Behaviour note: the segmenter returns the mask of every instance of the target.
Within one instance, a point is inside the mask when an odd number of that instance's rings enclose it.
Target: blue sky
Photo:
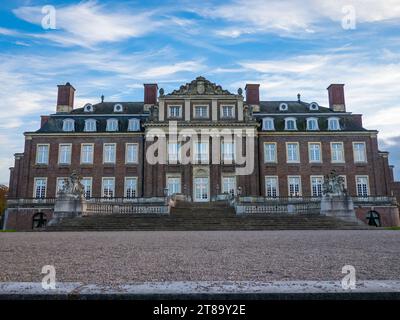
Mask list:
[[[106,101],[141,101],[143,97],[143,83],[156,82],[168,92],[200,75],[234,92],[248,82],[260,83],[262,100],[293,99],[300,92],[304,101],[314,101],[327,106],[327,86],[331,83],[345,83],[347,110],[364,114],[364,127],[380,130],[380,148],[391,152],[390,162],[400,168],[400,100],[400,0],[373,1],[369,0],[302,0],[282,0],[186,1],[2,1],[0,6],[0,183],[8,183],[8,168],[13,165],[13,154],[23,151],[24,139],[22,133],[38,129],[41,115],[55,112],[57,85],[70,81],[77,90],[75,107],[80,107],[89,102],[98,102],[103,93]],[[51,4],[56,10],[56,29],[44,29],[42,7]],[[355,29],[342,28],[347,17],[355,17]],[[395,176],[400,177],[399,168]]]

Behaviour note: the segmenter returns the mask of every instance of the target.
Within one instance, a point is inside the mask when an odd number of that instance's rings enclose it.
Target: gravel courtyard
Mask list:
[[[349,264],[355,266],[357,279],[367,280],[400,279],[400,231],[335,231],[233,231],[215,232],[211,231],[179,232],[108,232],[0,233],[0,282],[13,281],[41,282],[41,270],[43,265],[55,265],[57,281],[68,282],[79,281],[84,283],[111,284],[142,281],[203,281],[236,280],[261,281],[284,280],[339,280],[344,276],[341,272],[343,266]]]

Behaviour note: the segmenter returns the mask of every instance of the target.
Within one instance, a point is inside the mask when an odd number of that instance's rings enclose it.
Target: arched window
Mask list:
[[[140,120],[135,118],[131,118],[133,119],[129,119],[128,126],[128,131],[139,131],[140,129]]]
[[[84,131],[87,132],[95,132],[96,130],[96,120],[94,119],[87,119],[86,121],[85,119],[85,124]]]
[[[339,119],[335,117],[331,117],[329,118],[328,119],[328,130],[341,130],[340,126]]]
[[[319,130],[318,124],[318,120],[315,118],[307,118],[307,130],[313,131],[314,130]]]
[[[32,219],[32,229],[42,229],[46,227],[47,223],[47,219],[46,215],[42,212],[35,213]]]
[[[84,112],[93,112],[94,109],[92,104],[88,103],[84,106]]]
[[[312,102],[309,106],[309,110],[311,111],[315,111],[319,110],[319,106],[318,103],[314,102]]]
[[[123,110],[123,106],[120,104],[115,104],[114,107],[114,112],[122,112]]]
[[[296,118],[285,118],[285,130],[297,130],[297,127]]]
[[[63,122],[63,131],[68,132],[76,131],[75,130],[75,121],[72,119],[64,119]]]
[[[279,106],[279,111],[287,111],[288,109],[288,104],[286,103],[281,103]]]
[[[263,118],[262,121],[262,130],[275,130],[274,125],[274,119],[272,118]]]
[[[118,120],[116,119],[107,119],[107,126],[106,131],[118,131]]]

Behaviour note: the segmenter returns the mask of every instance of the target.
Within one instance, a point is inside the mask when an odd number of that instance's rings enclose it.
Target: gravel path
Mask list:
[[[355,266],[358,279],[368,280],[400,279],[400,231],[335,231],[280,231],[166,232],[102,232],[22,233],[0,233],[0,282],[11,281],[22,281],[37,282],[42,280],[41,270],[43,265],[55,265],[57,280],[65,282],[78,281],[85,283],[110,284],[144,281],[212,281],[225,280],[262,281],[285,280],[338,280],[344,276],[341,272],[343,266],[349,264]]]

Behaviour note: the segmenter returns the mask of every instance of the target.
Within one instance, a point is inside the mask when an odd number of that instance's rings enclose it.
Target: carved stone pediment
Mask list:
[[[211,82],[203,77],[198,77],[190,83],[183,85],[178,89],[169,94],[169,96],[184,95],[234,95],[227,90],[223,90],[221,86]]]

